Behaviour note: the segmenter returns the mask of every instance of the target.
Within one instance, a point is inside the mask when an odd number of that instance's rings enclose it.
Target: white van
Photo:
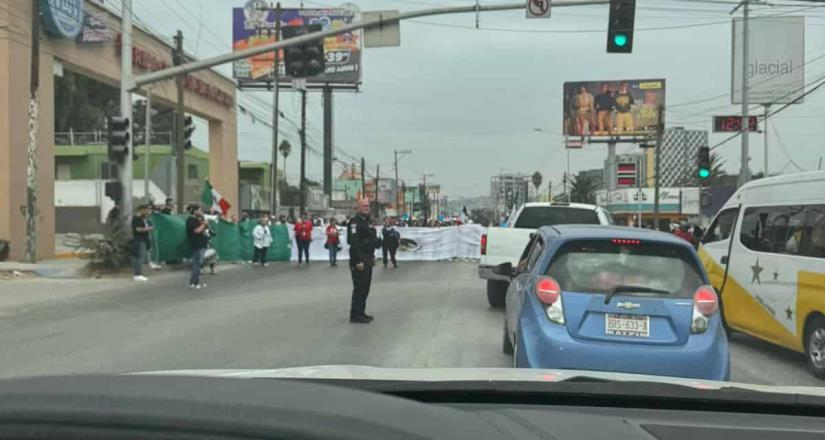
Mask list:
[[[744,332],[773,343],[806,354],[811,368],[816,376],[825,379],[825,170],[760,179],[742,186],[718,213],[702,239],[699,254],[712,283],[719,293],[724,321],[729,329]]]

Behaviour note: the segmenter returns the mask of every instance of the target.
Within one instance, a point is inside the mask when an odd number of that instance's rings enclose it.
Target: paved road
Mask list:
[[[473,367],[508,366],[512,360],[500,352],[502,313],[487,307],[482,285],[472,263],[407,263],[397,270],[376,270],[368,311],[377,317],[371,325],[348,324],[350,282],[347,267],[331,268],[322,263],[313,263],[310,268],[284,264],[266,268],[234,267],[207,279],[209,287],[201,292],[184,288],[185,273],[166,274],[138,286],[127,281],[63,281],[45,280],[0,282],[0,377],[36,374],[91,372],[115,372],[207,368],[270,368],[327,364],[358,364],[391,367]],[[803,357],[737,334],[732,341],[732,380],[768,384],[823,386],[808,373]],[[29,302],[19,300],[22,288],[43,298]]]

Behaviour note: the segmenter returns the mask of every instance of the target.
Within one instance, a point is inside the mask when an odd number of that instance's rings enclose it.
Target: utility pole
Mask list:
[[[144,179],[144,198],[147,202],[150,199],[149,194],[149,172],[150,168],[149,164],[150,158],[150,146],[151,142],[150,138],[151,134],[151,92],[148,87],[146,91],[145,114],[145,137],[144,148],[145,146],[144,155],[144,171],[143,175]]]
[[[740,172],[737,186],[740,187],[750,180],[749,159],[749,116],[749,95],[748,74],[749,52],[749,0],[742,0],[739,6],[743,7],[742,40],[742,69],[741,114],[742,118],[741,129],[741,159]]]
[[[39,104],[38,100],[39,84],[39,53],[40,23],[39,2],[34,0],[32,10],[30,85],[28,117],[29,121],[29,127],[27,149],[27,162],[26,166],[27,184],[25,217],[26,221],[26,261],[32,263],[36,262],[36,215],[37,189],[36,184],[37,170],[36,165],[38,117]]]
[[[301,92],[302,98],[301,121],[301,148],[300,181],[299,185],[300,195],[300,212],[301,216],[305,212],[306,206],[306,184],[305,180],[306,164],[306,117],[307,95],[306,89],[302,89]]]
[[[764,107],[763,130],[764,134],[763,149],[764,147],[764,166],[763,173],[765,178],[769,176],[769,169],[768,146],[769,141],[768,128],[768,120],[769,114],[770,104],[765,104]]]
[[[183,125],[184,127],[184,85],[185,75],[180,75],[176,77],[177,95],[177,103],[175,119],[175,130],[176,180],[176,193],[178,212],[183,214],[185,207],[185,155]],[[176,66],[184,63],[183,44],[183,37],[182,33],[179,29],[174,38],[175,47],[174,51],[173,62]]]
[[[565,185],[567,196],[567,202],[570,203],[571,201],[571,195],[570,180],[569,182],[570,176],[570,149],[566,147],[567,161],[567,170],[565,174]]]
[[[362,181],[361,190],[361,198],[367,198],[366,194],[365,179],[365,160],[362,156],[361,161],[361,183]]]
[[[658,107],[658,115],[656,132],[655,161],[654,192],[654,229],[658,231],[660,224],[660,186],[661,156],[662,140],[664,128],[664,106],[660,104]]]
[[[121,114],[128,121],[126,128],[128,135],[126,141],[126,154],[119,171],[119,176],[122,187],[121,217],[124,222],[124,226],[129,226],[133,211],[133,157],[134,153],[133,128],[133,112],[130,88],[133,80],[132,65],[132,0],[122,0],[121,67],[120,106]]]
[[[413,150],[407,149],[405,150],[394,150],[394,160],[395,182],[395,198],[396,210],[398,210],[401,203],[399,200],[399,182],[398,167],[399,153],[404,154],[411,154]]]
[[[332,176],[333,154],[333,91],[331,86],[328,85],[323,88],[323,124],[324,128],[323,139],[324,143],[323,148],[323,193],[331,199],[332,195]]]
[[[377,218],[380,213],[380,209],[378,203],[378,192],[380,176],[380,164],[376,164],[376,172],[374,190],[375,217]]]
[[[273,79],[273,100],[272,143],[271,189],[270,206],[273,215],[277,217],[278,205],[278,185],[277,178],[278,146],[279,108],[279,85],[278,81],[279,71],[279,58],[280,50],[274,50],[274,56]],[[281,5],[277,2],[276,9],[276,40],[280,41]]]

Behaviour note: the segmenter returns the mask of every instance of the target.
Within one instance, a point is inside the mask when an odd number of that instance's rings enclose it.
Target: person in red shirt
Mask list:
[[[300,220],[296,222],[294,228],[296,243],[298,250],[298,255],[299,259],[298,264],[302,263],[304,256],[308,265],[309,263],[309,249],[312,238],[312,232],[313,226],[312,222],[309,218],[307,213],[303,213]]]
[[[694,239],[693,235],[688,232],[689,227],[688,227],[687,223],[682,223],[681,225],[677,226],[673,232],[673,234],[685,240],[695,246]]]
[[[339,248],[340,239],[339,235],[340,233],[335,218],[330,218],[329,223],[325,230],[326,238],[325,246],[329,252],[330,267],[337,267],[337,255]]]

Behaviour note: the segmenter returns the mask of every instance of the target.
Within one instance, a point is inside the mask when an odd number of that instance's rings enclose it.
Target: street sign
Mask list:
[[[713,132],[738,132],[742,131],[742,117],[734,115],[732,116],[713,116]],[[753,132],[758,132],[758,121],[756,116],[749,116],[748,121],[748,131]]]
[[[396,21],[391,23],[382,23],[373,27],[364,28],[364,47],[389,47],[400,46],[400,22]],[[381,11],[369,11],[363,13],[363,19],[368,20],[379,19],[383,21],[389,19],[396,18],[400,15],[398,10],[383,10]]]
[[[527,0],[526,9],[526,18],[550,18],[551,14],[551,0]]]

